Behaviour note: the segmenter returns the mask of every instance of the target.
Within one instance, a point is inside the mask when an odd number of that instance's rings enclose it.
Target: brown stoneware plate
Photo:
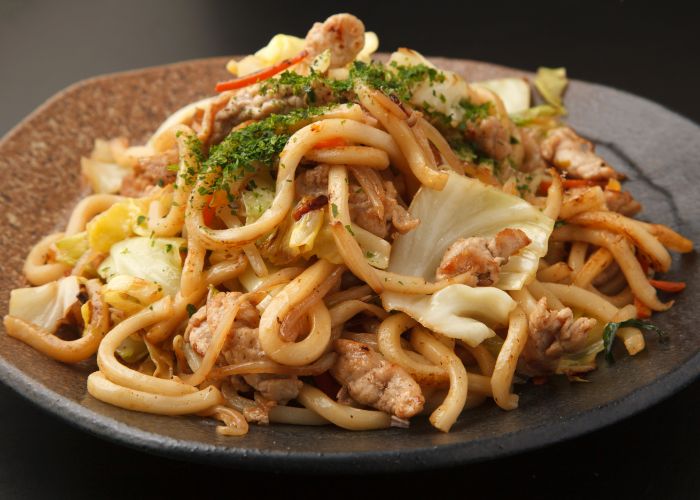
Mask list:
[[[652,335],[647,337],[648,350],[632,358],[618,351],[616,364],[609,365],[599,357],[599,370],[589,376],[591,383],[570,383],[562,377],[542,386],[518,386],[520,409],[507,413],[490,404],[465,412],[449,434],[440,433],[420,418],[411,428],[353,433],[332,427],[252,426],[249,434],[243,438],[219,437],[214,430],[214,423],[197,417],[164,417],[126,411],[94,400],[86,391],[86,376],[96,369],[94,361],[69,366],[53,361],[0,331],[0,378],[10,387],[48,411],[93,434],[133,447],[162,455],[245,468],[311,472],[390,471],[429,468],[489,459],[538,447],[585,433],[619,420],[656,403],[695,379],[700,372],[700,336],[696,330],[700,319],[700,268],[694,252],[676,260],[668,279],[681,278],[689,284],[669,312],[657,315],[654,321],[669,333],[670,341],[661,345]],[[54,96],[0,141],[0,241],[3,254],[0,263],[0,313],[6,314],[10,289],[26,284],[20,274],[26,252],[41,236],[64,226],[71,209],[86,191],[81,187],[79,159],[90,152],[94,139],[126,135],[134,143],[145,140],[168,114],[185,104],[212,94],[214,83],[224,77],[224,59],[207,59],[99,77],[81,82]],[[632,179],[627,186],[646,207],[641,217],[668,224],[696,242],[700,241],[700,167],[700,127],[656,104],[618,90],[583,82],[573,82],[567,93],[568,121],[583,135],[597,143],[604,157]],[[435,60],[439,64],[475,80],[522,73],[487,64],[457,60]]]

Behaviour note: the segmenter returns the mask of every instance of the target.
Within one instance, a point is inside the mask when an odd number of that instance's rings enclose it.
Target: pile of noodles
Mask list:
[[[334,424],[346,429],[374,429],[407,423],[384,412],[339,401],[324,387],[323,378],[337,359],[332,343],[339,338],[361,341],[411,375],[423,388],[432,425],[447,432],[464,409],[490,399],[506,411],[518,407],[518,397],[511,388],[529,332],[528,319],[543,296],[554,311],[567,307],[598,320],[601,327],[592,334],[593,356],[600,351],[602,326],[670,308],[671,303],[660,301],[649,279],[652,271],[668,271],[671,261],[668,250],[690,251],[692,244],[665,226],[642,222],[606,209],[599,183],[569,193],[555,169],[535,172],[548,188],[540,192],[518,193],[519,177],[496,174],[456,155],[445,137],[423,113],[368,84],[356,82],[352,100],[311,115],[293,131],[275,162],[269,202],[258,218],[246,220],[230,211],[252,177],[229,180],[225,202],[212,207],[212,187],[223,174],[221,169],[200,169],[207,155],[200,156],[193,144],[209,145],[215,117],[237,91],[202,101],[171,117],[144,149],[128,148],[118,142],[100,143],[113,167],[127,169],[137,153],[152,154],[171,148],[178,152],[176,185],[154,186],[142,198],[130,199],[117,194],[99,193],[87,196],[76,206],[64,231],[43,238],[30,252],[24,270],[30,284],[55,287],[44,291],[60,295],[69,284],[83,297],[78,307],[58,314],[81,326],[82,334],[74,339],[12,313],[4,318],[7,332],[60,362],[76,363],[96,354],[99,370],[88,377],[88,392],[99,400],[130,410],[167,415],[195,414],[220,419],[219,433],[242,435],[248,431],[247,415],[264,405],[265,421],[309,425]],[[439,280],[398,272],[394,266],[395,234],[382,238],[356,225],[349,208],[351,178],[368,187],[385,171],[403,183],[396,186],[407,205],[422,192],[438,196],[450,184],[467,178],[518,199],[520,195],[549,222],[549,254],[536,257],[538,264],[519,284],[504,291],[489,287],[491,296],[469,295],[474,311],[497,307],[489,296],[510,302],[501,325],[488,324],[488,340],[476,341],[439,332],[408,307],[393,307],[392,297],[432,300],[438,292],[465,282],[465,274]],[[110,249],[86,251],[72,265],[55,259],[56,243],[83,233],[98,216],[126,203],[135,203],[142,238],[165,242],[166,251],[184,256],[178,287],[171,291],[154,289],[149,300],[115,318],[106,294],[127,293],[94,272]],[[285,265],[275,265],[261,253],[260,243],[276,231],[286,231],[296,202],[295,181],[300,168],[309,163],[328,166],[327,203],[305,219],[322,227],[335,258],[302,253]],[[244,303],[252,304],[260,314],[258,336],[265,359],[233,365],[222,362],[221,354]],[[303,383],[296,399],[285,404],[266,403],[237,391],[229,382],[232,377],[254,374],[299,376]],[[213,328],[205,355],[194,354],[185,332],[190,316],[216,294],[227,290],[243,292],[231,300]],[[627,326],[616,331],[631,356],[645,348],[641,329]],[[132,341],[144,352],[137,362],[129,363],[123,347]],[[370,332],[351,328],[358,319],[376,325]],[[388,266],[366,258],[370,255],[388,256]],[[487,94],[495,106],[504,106],[496,95]],[[89,161],[101,162],[98,150]],[[564,367],[558,373],[577,373]]]

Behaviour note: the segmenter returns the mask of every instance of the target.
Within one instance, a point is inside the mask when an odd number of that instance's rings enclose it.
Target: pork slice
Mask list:
[[[522,230],[507,228],[498,233],[492,238],[480,237],[460,238],[450,245],[443,256],[435,274],[438,280],[450,278],[465,273],[470,273],[465,283],[470,286],[492,286],[498,281],[501,266],[505,264],[510,257],[529,244],[530,240]]]
[[[179,160],[177,150],[173,149],[165,152],[145,157],[140,157],[135,163],[131,172],[124,177],[120,190],[120,194],[130,197],[142,197],[152,186],[159,185],[167,185],[175,182],[177,174],[176,169],[167,168],[172,165],[177,165]]]
[[[334,378],[346,388],[351,398],[361,404],[373,407],[401,418],[409,418],[419,413],[422,409],[425,401],[419,385],[403,368],[388,361],[380,354],[371,349],[367,344],[345,339],[337,339],[334,344],[334,348],[339,355],[337,360],[330,371]]]
[[[603,191],[607,208],[612,211],[617,212],[623,215],[630,217],[634,216],[642,210],[642,205],[627,191],[616,191],[607,189]]]
[[[623,177],[617,172],[595,152],[595,148],[592,143],[579,136],[570,127],[560,127],[550,132],[540,146],[542,157],[572,177],[583,179],[595,180],[618,179]]]
[[[511,133],[510,128],[505,125],[503,121],[496,116],[489,116],[480,120],[468,123],[465,132],[467,138],[474,142],[478,149],[490,157],[497,161],[501,161],[507,158],[511,154],[512,146],[510,143],[511,137]]]
[[[546,297],[543,297],[529,316],[528,320],[529,335],[522,355],[520,369],[528,375],[544,375],[552,373],[557,365],[559,358],[567,353],[572,353],[582,350],[586,345],[589,330],[596,324],[596,320],[588,317],[581,317],[574,320],[572,310],[568,308],[557,310],[549,309]]]

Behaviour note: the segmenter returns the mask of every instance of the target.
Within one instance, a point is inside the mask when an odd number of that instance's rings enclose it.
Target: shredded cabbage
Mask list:
[[[398,310],[404,312],[426,327],[449,337],[463,340],[474,347],[486,339],[495,335],[492,327],[496,325],[507,325],[509,313],[516,307],[516,303],[505,291],[492,287],[473,287],[458,284],[447,287],[431,295],[415,295],[392,292],[381,293],[382,303],[386,310]]]
[[[596,366],[596,358],[598,354],[604,350],[603,340],[600,339],[579,352],[570,354],[566,354],[559,359],[555,373],[560,374],[573,375],[590,371],[595,370]]]
[[[533,83],[546,102],[555,107],[563,110],[562,99],[565,90],[568,84],[565,68],[553,68],[540,67]]]
[[[568,84],[565,68],[550,68],[540,67],[534,80],[534,84],[540,94],[547,103],[526,109],[517,111],[509,112],[514,123],[519,126],[526,125],[540,118],[547,118],[565,115],[567,112],[562,101],[564,92]]]
[[[163,297],[163,290],[162,286],[151,281],[128,275],[117,275],[110,278],[109,282],[101,288],[101,292],[104,301],[112,307],[124,312],[129,316],[138,312]]]
[[[241,199],[244,204],[246,212],[246,224],[250,224],[258,219],[272,204],[275,194],[275,184],[268,171],[264,169],[254,177],[248,184],[249,188],[241,192]]]
[[[511,115],[511,118],[517,126],[525,126],[540,118],[551,118],[559,116],[562,114],[562,108],[557,108],[548,104],[545,104],[536,106],[515,114]]]
[[[55,257],[56,261],[72,266],[74,266],[80,258],[89,248],[87,233],[84,231],[70,236],[63,237],[55,243],[56,251]]]
[[[369,31],[364,33],[364,44],[363,48],[359,53],[356,58],[356,60],[367,63],[371,60],[371,56],[376,52],[379,46],[379,40],[377,34]]]
[[[80,279],[75,276],[69,276],[37,287],[15,289],[10,292],[9,315],[13,316],[43,328],[51,332],[55,332],[61,322],[77,302],[80,291]]]
[[[115,351],[117,355],[127,363],[134,363],[139,361],[145,357],[148,353],[148,350],[146,345],[142,338],[137,334],[133,334],[126,338]]]
[[[89,158],[85,157],[81,158],[81,170],[83,175],[88,181],[92,189],[96,193],[115,193],[119,191],[124,177],[131,172],[131,166],[122,162],[125,161],[128,142],[124,139],[116,139],[109,141],[98,139],[95,142],[94,148]]]
[[[420,276],[431,281],[435,279],[435,272],[446,249],[457,239],[475,236],[491,237],[505,228],[522,229],[532,242],[516,255],[511,257],[506,265],[502,267],[496,287],[506,290],[520,289],[531,280],[536,272],[540,258],[546,254],[549,237],[553,229],[554,221],[543,214],[535,207],[518,197],[510,195],[476,180],[450,173],[447,184],[441,192],[422,187],[414,198],[409,209],[411,215],[423,221],[418,227],[404,235],[399,235],[394,242],[390,259],[389,270],[400,274]]]
[[[533,242],[511,258],[501,271],[497,287],[469,287],[465,285],[451,285],[431,295],[413,295],[385,291],[381,296],[385,309],[401,310],[428,328],[453,338],[459,338],[474,346],[494,335],[493,325],[507,325],[509,312],[515,307],[515,303],[504,290],[520,289],[535,275],[540,257],[546,253],[549,236],[555,222],[523,200],[475,180],[451,173],[444,189],[438,192],[422,186],[408,209],[411,215],[423,221],[416,229],[397,237],[394,243],[388,269],[399,274],[418,276],[430,281],[435,280],[435,272],[446,249],[457,239],[475,236],[492,237],[504,228],[515,228],[523,230]]]
[[[525,79],[521,78],[505,78],[471,83],[471,87],[483,88],[489,90],[497,95],[503,101],[506,111],[509,115],[522,112],[530,108],[531,94],[529,85]]]
[[[98,273],[101,277],[109,282],[118,275],[126,275],[136,277],[156,283],[162,287],[165,294],[173,296],[179,291],[182,263],[179,248],[185,245],[185,238],[162,238],[132,237],[114,244],[110,250],[110,254],[99,267]]]
[[[120,190],[123,180],[131,171],[130,167],[111,162],[102,162],[91,158],[81,157],[81,168],[83,175],[87,178],[92,190],[96,193],[116,193]]]
[[[252,55],[245,57],[239,61],[231,60],[227,63],[226,69],[234,75],[241,77],[262,69],[276,64],[286,59],[292,58],[297,55],[304,49],[305,39],[290,35],[282,34],[276,34],[267,44]],[[363,49],[357,54],[356,61],[369,62],[379,45],[379,40],[375,32],[365,32]],[[320,72],[325,72],[328,66],[322,69],[314,68]],[[330,56],[327,61],[330,65]],[[321,53],[318,57],[324,56]]]
[[[463,119],[465,111],[460,102],[469,98],[470,94],[467,82],[459,74],[446,70],[438,70],[438,73],[444,76],[444,80],[422,81],[413,87],[412,92],[411,103],[417,106],[425,107],[451,117],[455,121],[459,122]],[[430,68],[438,69],[418,52],[407,48],[402,48],[391,54],[390,62],[400,66],[409,66],[424,65]]]
[[[303,215],[299,220],[294,222],[292,226],[289,241],[289,246],[298,252],[302,253],[311,251],[318,234],[324,223],[324,216],[325,212],[322,210],[312,210]]]
[[[145,217],[144,213],[144,207],[139,203],[132,199],[114,204],[104,212],[93,218],[87,225],[87,237],[90,248],[96,251],[107,253],[114,244],[125,239],[134,234],[134,230],[139,221],[139,216]]]

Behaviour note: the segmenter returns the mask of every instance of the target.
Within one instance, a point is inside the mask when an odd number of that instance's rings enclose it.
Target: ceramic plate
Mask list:
[[[689,284],[669,312],[657,315],[654,321],[669,333],[670,342],[662,344],[648,335],[646,351],[632,358],[618,352],[618,361],[611,366],[599,357],[600,369],[589,376],[590,383],[570,383],[562,377],[541,386],[518,386],[520,409],[507,413],[490,404],[465,412],[449,434],[440,433],[420,418],[409,430],[397,429],[353,433],[332,427],[254,426],[245,438],[222,438],[214,432],[214,423],[197,417],[164,417],[131,412],[101,403],[86,394],[86,376],[97,368],[93,361],[72,366],[59,364],[0,331],[0,376],[11,388],[50,412],[91,433],[128,446],[163,455],[244,468],[312,472],[392,471],[438,467],[499,457],[567,439],[615,422],[660,401],[696,378],[700,370],[700,337],[695,330],[700,318],[700,270],[694,253],[676,259],[668,279],[681,278]],[[74,204],[87,192],[80,188],[79,158],[90,152],[94,139],[127,136],[134,143],[143,142],[168,114],[183,105],[211,94],[215,81],[224,78],[224,59],[207,59],[99,77],[76,84],[57,95],[20,123],[0,143],[0,238],[3,255],[0,265],[0,312],[6,313],[10,289],[26,284],[21,276],[22,263],[31,246],[43,235],[63,227]],[[696,195],[700,181],[700,127],[654,103],[609,87],[574,81],[567,92],[568,121],[578,132],[594,141],[608,161],[632,179],[625,185],[645,206],[642,218],[667,224],[697,242],[700,238],[700,204]],[[476,80],[524,73],[474,61],[436,59],[437,64]]]

